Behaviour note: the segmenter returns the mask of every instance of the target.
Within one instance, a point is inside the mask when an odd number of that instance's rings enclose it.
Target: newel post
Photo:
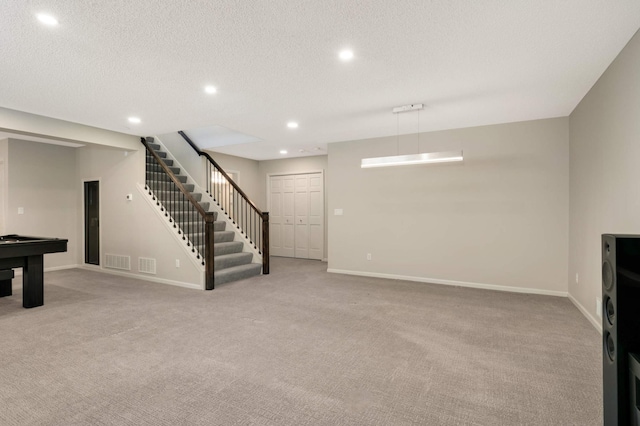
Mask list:
[[[270,259],[269,258],[269,212],[262,212],[262,248],[263,270],[263,274],[269,274]]]
[[[214,290],[214,212],[207,212],[205,216],[205,290]]]

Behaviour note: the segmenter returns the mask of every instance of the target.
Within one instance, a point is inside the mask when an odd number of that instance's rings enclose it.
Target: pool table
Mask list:
[[[13,268],[23,268],[23,308],[31,308],[43,305],[43,277],[44,273],[43,258],[44,254],[60,252],[66,252],[68,240],[64,239],[12,235],[0,236],[0,297],[12,295],[11,280],[14,276]]]

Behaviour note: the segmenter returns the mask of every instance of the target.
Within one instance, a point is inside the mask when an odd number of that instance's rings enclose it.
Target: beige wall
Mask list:
[[[98,147],[83,147],[77,149],[77,160],[78,166],[75,187],[79,194],[83,193],[83,180],[100,180],[101,265],[104,265],[105,254],[127,255],[131,257],[131,273],[145,277],[152,277],[181,284],[199,286],[202,282],[203,275],[163,221],[144,198],[138,187],[138,183],[144,185],[144,148],[141,144],[137,151],[129,152],[117,149]],[[156,258],[157,274],[154,276],[138,272],[138,257]],[[77,222],[78,233],[84,238],[82,217]],[[84,263],[83,252],[79,252],[78,263]],[[77,204],[78,211],[82,211],[82,195]],[[133,194],[133,201],[126,201],[126,194]],[[175,267],[176,259],[180,261],[180,268]]]
[[[330,144],[328,153],[329,269],[376,275],[404,276],[419,280],[506,287],[517,290],[557,294],[567,294],[568,224],[568,118],[551,119],[428,133],[403,137],[400,141],[401,153],[407,153],[412,145],[416,153],[419,144],[422,152],[464,150],[465,163],[420,166],[360,169],[361,158],[398,154],[398,144],[395,137],[373,139]],[[334,216],[334,209],[343,209],[344,216]],[[367,252],[372,254],[372,261],[366,261]]]
[[[14,139],[8,139],[8,158],[6,162],[8,181],[7,214],[5,221],[5,233],[69,239],[67,252],[50,254],[44,257],[45,268],[52,268],[77,264],[77,255],[79,248],[79,238],[76,224],[79,218],[77,206],[78,195],[75,185],[76,158],[74,148],[39,143]],[[24,208],[24,214],[18,214],[18,208]]]
[[[637,80],[640,75],[640,35],[636,34],[570,116],[570,196],[570,224],[569,293],[583,308],[595,323],[600,323],[596,310],[596,298],[601,297],[601,234],[606,233],[640,234],[640,85]],[[575,279],[576,272],[579,276],[579,283]]]
[[[7,179],[7,169],[8,147],[8,139],[2,139],[0,142],[0,235],[6,235],[6,226],[5,228],[7,211],[7,194],[8,190]]]
[[[4,131],[29,136],[40,136],[59,141],[86,144],[86,143],[116,147],[124,149],[136,149],[140,143],[138,137],[134,136],[70,122],[42,116],[9,109],[0,107],[0,131]]]
[[[254,160],[208,151],[211,156],[226,172],[233,171],[239,173],[238,183],[240,187],[246,194],[259,208],[263,207],[259,202],[262,198],[264,191],[264,185],[260,183],[258,168],[259,162]]]

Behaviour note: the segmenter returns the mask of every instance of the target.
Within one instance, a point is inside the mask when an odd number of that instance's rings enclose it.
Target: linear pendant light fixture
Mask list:
[[[400,155],[383,157],[367,158],[361,160],[361,168],[369,168],[425,164],[455,162],[463,161],[463,153],[461,149],[460,151],[435,152],[429,153],[423,153],[407,155]],[[419,110],[423,109],[423,104],[412,104],[393,108],[392,111],[395,114]]]
[[[389,156],[385,157],[367,158],[361,160],[361,168],[368,168],[394,166],[413,165],[422,164],[439,163],[463,161],[463,151],[450,151],[448,152],[442,152],[426,153],[407,155]]]

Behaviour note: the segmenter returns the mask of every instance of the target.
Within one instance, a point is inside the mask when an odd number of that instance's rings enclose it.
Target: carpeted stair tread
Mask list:
[[[158,172],[163,173],[164,171],[160,164],[147,164],[146,168],[147,172]],[[180,168],[171,166],[167,166],[175,175],[179,175],[180,173]]]
[[[219,232],[214,232],[214,243],[216,244],[218,243],[229,242],[233,241],[235,236],[235,232],[231,231],[217,231]]]
[[[249,252],[242,252],[240,253],[233,253],[225,255],[214,256],[214,270],[219,270],[232,267],[251,263],[253,258],[253,254]]]
[[[153,157],[147,157],[146,161],[146,165],[147,167],[150,165],[156,165],[158,164],[156,161]],[[168,166],[173,166],[173,164],[174,160],[165,158],[160,159]]]
[[[168,182],[172,181],[170,177],[164,173],[156,173],[147,171],[146,174],[146,180],[149,181],[157,181]],[[178,181],[182,183],[186,183],[187,181],[187,177],[182,175],[177,175],[176,177]]]
[[[233,281],[237,281],[259,275],[263,265],[256,263],[251,263],[249,264],[241,265],[223,269],[214,272],[214,281],[215,285],[218,285]]]
[[[240,241],[234,241],[232,242],[226,242],[214,244],[214,256],[224,255],[233,253],[237,253],[242,252],[243,248],[243,243]]]
[[[175,200],[170,198],[162,203],[170,210],[176,206],[179,208],[183,205],[190,204],[190,203],[187,199],[181,200],[183,199],[177,199]],[[206,211],[208,210],[210,202],[199,202],[198,204]]]
[[[161,200],[166,199],[175,199],[180,200],[182,199],[182,195],[178,195],[178,194],[182,194],[179,190],[169,191],[159,190],[161,191],[155,191],[155,193]],[[197,201],[201,201],[202,199],[202,194],[200,193],[191,192],[191,196]]]

